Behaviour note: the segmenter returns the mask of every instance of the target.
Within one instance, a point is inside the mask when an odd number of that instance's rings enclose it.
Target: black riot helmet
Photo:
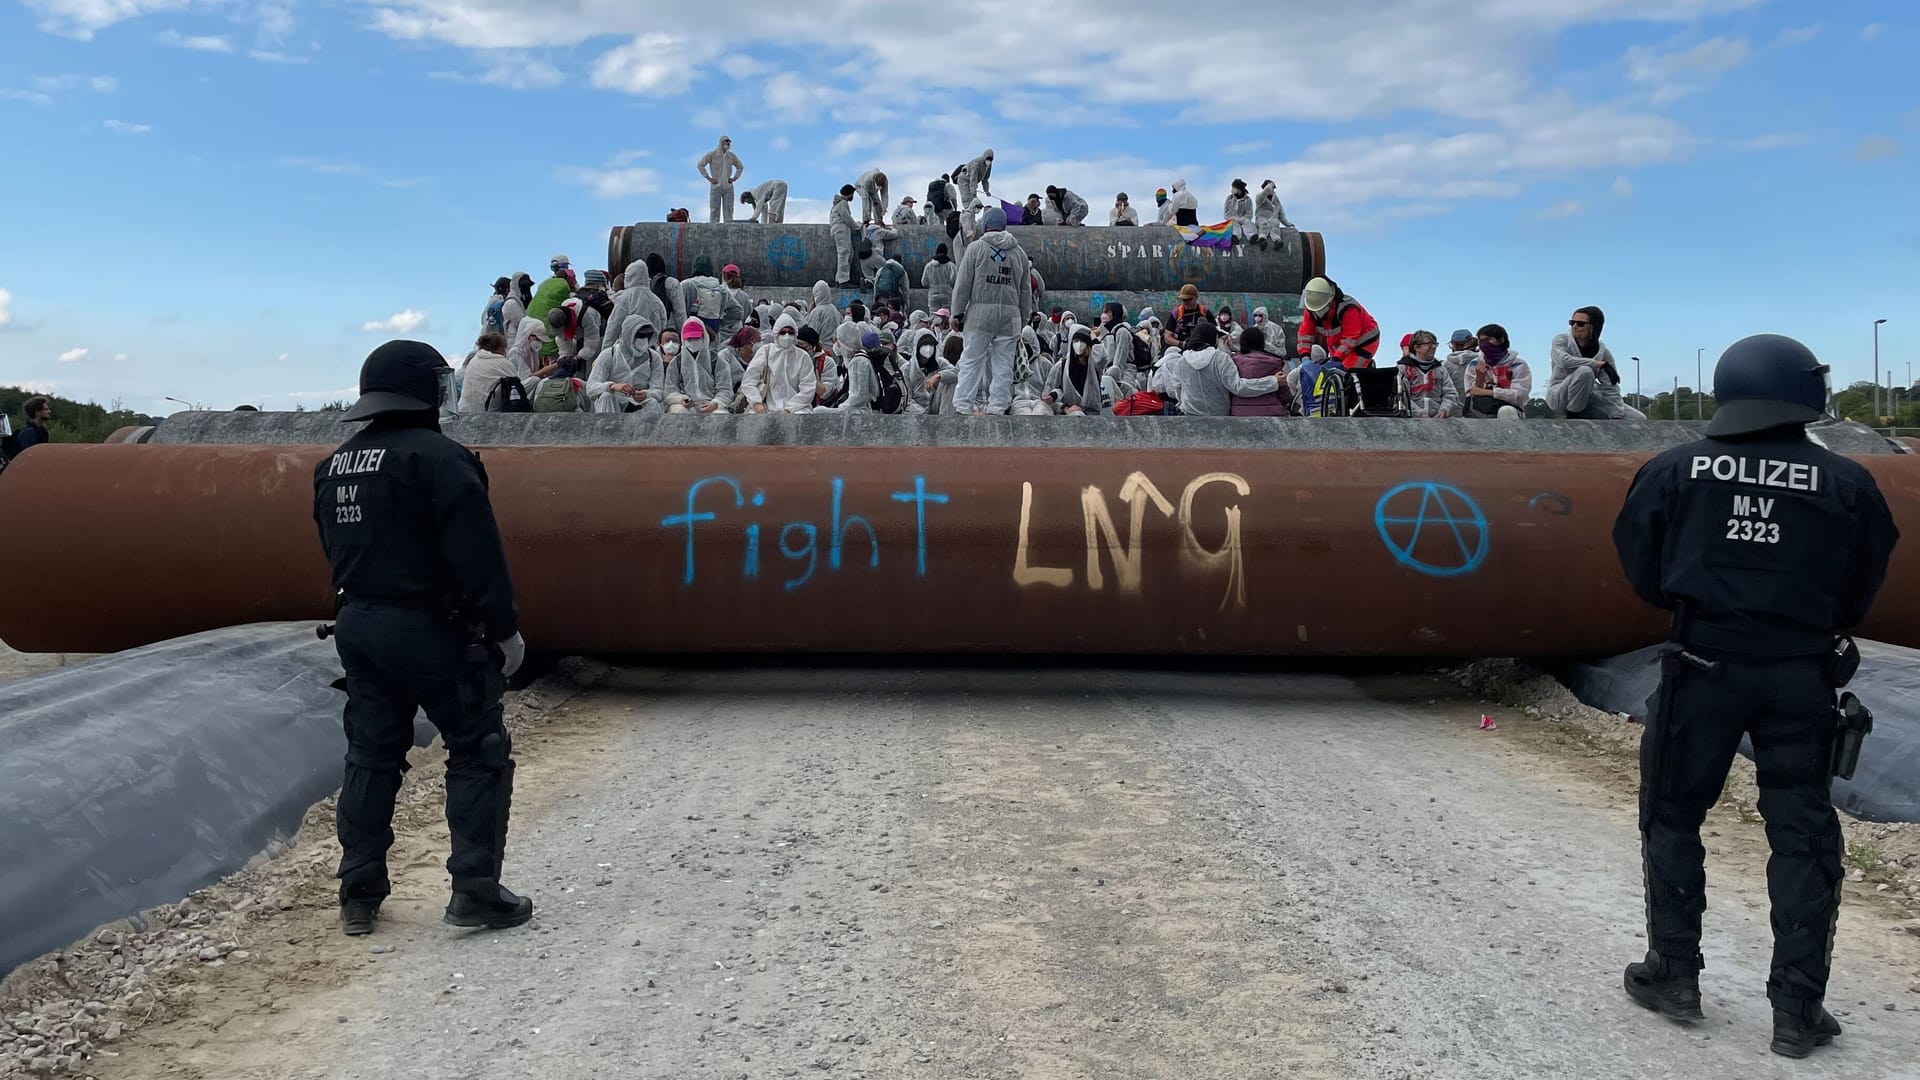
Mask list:
[[[1718,360],[1714,374],[1715,414],[1707,429],[1710,436],[1742,435],[1784,425],[1813,423],[1824,417],[1830,396],[1829,370],[1806,345],[1782,335],[1764,334],[1747,337],[1731,345]]]
[[[404,412],[437,412],[448,399],[452,378],[452,371],[442,354],[432,346],[417,341],[394,340],[377,347],[364,362],[359,379],[360,397],[342,418],[342,422],[366,421],[387,413]]]

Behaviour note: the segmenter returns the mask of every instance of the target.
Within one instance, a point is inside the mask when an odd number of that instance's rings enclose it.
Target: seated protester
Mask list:
[[[702,254],[694,259],[695,274],[680,282],[681,307],[689,317],[700,319],[706,329],[708,341],[723,342],[745,322],[745,312],[738,294],[729,289],[721,279],[703,271],[710,269],[711,257]]]
[[[811,306],[807,314],[801,321],[801,326],[813,328],[817,342],[829,341],[843,319],[841,311],[833,304],[831,289],[826,281],[820,280],[813,285]]]
[[[839,370],[832,355],[823,345],[813,327],[802,320],[796,337],[800,348],[807,353],[813,364],[816,376],[816,386],[814,403],[817,408],[838,389],[839,382]]]
[[[779,412],[793,414],[811,412],[818,387],[818,375],[813,358],[800,342],[798,322],[791,315],[782,315],[776,322],[773,344],[754,353],[743,375],[742,391],[749,411],[755,413]]]
[[[1233,396],[1253,397],[1276,393],[1281,381],[1274,374],[1251,379],[1243,378],[1231,355],[1217,346],[1220,336],[1216,324],[1203,322],[1196,325],[1183,353],[1179,400],[1181,415],[1196,416],[1230,416]]]
[[[1448,418],[1460,415],[1461,393],[1443,362],[1437,358],[1437,336],[1427,330],[1420,330],[1410,335],[1410,352],[1400,363],[1402,380],[1407,392],[1409,415],[1415,418]]]
[[[579,352],[582,370],[586,369],[602,350],[613,328],[605,321],[613,312],[614,301],[608,290],[611,283],[605,270],[588,270],[585,276],[585,285],[574,295],[581,303],[582,342]]]
[[[1471,330],[1459,329],[1452,333],[1449,344],[1450,350],[1445,359],[1444,366],[1458,387],[1463,408],[1468,387],[1468,372],[1472,365],[1480,359],[1477,340]]]
[[[751,362],[756,351],[762,340],[761,334],[757,329],[742,327],[728,339],[722,355],[744,372]]]
[[[919,370],[909,382],[910,400],[909,411],[931,415],[955,415],[958,409],[956,398],[958,375],[958,363],[963,351],[964,344],[960,333],[951,333],[940,344],[938,356],[932,360],[920,359],[918,363]]]
[[[504,334],[488,332],[480,335],[476,343],[476,351],[463,368],[462,385],[456,409],[461,415],[486,411],[496,387],[505,379],[516,379],[529,396],[542,375],[524,370],[519,363],[507,356],[509,349]],[[559,365],[553,364],[552,369],[557,372]]]
[[[1045,355],[1037,332],[1030,326],[1022,329],[1020,340],[1016,345],[1013,373],[1013,396],[1008,414],[1022,416],[1051,416],[1054,409],[1046,402],[1047,387],[1053,376],[1054,364]]]
[[[1190,339],[1194,325],[1212,320],[1210,314],[1200,299],[1197,287],[1190,283],[1182,286],[1179,292],[1179,300],[1169,317],[1165,341],[1167,346],[1179,346]]]
[[[1480,358],[1469,369],[1464,416],[1481,418],[1523,419],[1532,388],[1531,368],[1511,348],[1507,331],[1498,324],[1487,324],[1478,331]]]
[[[582,350],[584,342],[584,305],[576,298],[570,298],[550,310],[547,315],[547,321],[552,334],[551,340],[558,343],[557,357],[563,369],[570,377],[591,362],[591,357],[583,357]]]
[[[1323,347],[1316,345],[1310,347],[1309,358],[1286,376],[1302,414],[1311,417],[1342,416],[1349,414],[1357,400],[1357,393],[1348,370],[1343,363],[1331,357]]]
[[[1093,351],[1093,333],[1090,327],[1072,325],[1068,332],[1068,346],[1063,357],[1055,363],[1046,381],[1042,401],[1052,411],[1062,415],[1099,415],[1102,411],[1102,367]]]
[[[729,412],[737,394],[738,366],[722,356],[709,337],[702,320],[691,316],[681,327],[679,357],[670,366],[669,412],[690,412],[707,415]]]
[[[1290,356],[1286,347],[1286,337],[1283,326],[1271,322],[1267,308],[1260,306],[1253,311],[1251,328],[1259,328],[1263,331],[1264,350],[1272,355],[1284,358]]]
[[[1599,336],[1604,326],[1604,314],[1598,307],[1588,306],[1576,310],[1569,320],[1570,332],[1557,335],[1552,339],[1550,384],[1544,399],[1557,417],[1577,419],[1621,419],[1626,417],[1626,405],[1619,391],[1620,377],[1612,355]]]
[[[552,331],[545,319],[529,316],[522,319],[515,335],[511,356],[522,373],[546,377],[540,372],[552,362],[557,369],[557,361],[541,357],[541,351],[552,339]]]
[[[597,413],[627,413],[643,411],[657,415],[665,410],[664,393],[652,389],[664,383],[665,370],[651,349],[654,328],[644,316],[629,315],[612,342],[600,353],[584,383],[588,410]]]
[[[1137,394],[1150,392],[1150,384],[1155,364],[1150,329],[1144,325],[1138,328],[1122,323],[1114,333],[1105,362],[1104,381],[1111,400],[1117,407],[1118,403]],[[1112,359],[1117,356],[1121,358],[1116,364]]]
[[[861,333],[860,346],[846,361],[846,385],[831,408],[838,411],[896,413],[905,409],[905,395],[892,351],[880,331],[868,329]]]
[[[1215,322],[1219,332],[1221,347],[1225,348],[1231,355],[1241,352],[1240,339],[1243,328],[1236,322],[1231,306],[1224,306],[1216,313]]]
[[[1123,379],[1131,380],[1136,369],[1136,344],[1140,341],[1133,333],[1133,329],[1125,320],[1123,306],[1117,302],[1108,302],[1099,313],[1099,327],[1094,352],[1100,367],[1103,391],[1110,401],[1117,402],[1131,392],[1120,393],[1119,382]],[[1141,342],[1138,349],[1150,367],[1150,353]]]
[[[1162,353],[1149,380],[1148,390],[1162,399],[1163,408],[1162,415],[1173,416],[1183,415],[1179,403],[1182,391],[1182,382],[1187,369],[1183,356],[1183,351],[1178,345],[1169,345]]]
[[[1292,391],[1286,380],[1286,358],[1267,351],[1263,328],[1257,325],[1243,329],[1240,348],[1233,358],[1234,365],[1243,378],[1250,380],[1274,376],[1281,378],[1273,393],[1253,396],[1233,395],[1230,404],[1230,414],[1236,416],[1288,416],[1293,414],[1295,405]]]

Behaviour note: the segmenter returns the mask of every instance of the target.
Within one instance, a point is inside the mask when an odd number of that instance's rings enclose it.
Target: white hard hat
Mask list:
[[[1333,301],[1336,289],[1326,277],[1316,277],[1307,283],[1301,295],[1301,306],[1317,317],[1324,314]]]

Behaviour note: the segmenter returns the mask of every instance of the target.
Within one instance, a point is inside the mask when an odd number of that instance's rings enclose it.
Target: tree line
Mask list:
[[[158,425],[162,418],[127,410],[118,398],[107,407],[91,402],[82,403],[53,394],[43,395],[21,387],[0,386],[0,409],[9,419],[15,432],[25,426],[24,404],[28,399],[45,396],[52,406],[53,418],[47,426],[52,440],[58,442],[99,443],[121,427]]]

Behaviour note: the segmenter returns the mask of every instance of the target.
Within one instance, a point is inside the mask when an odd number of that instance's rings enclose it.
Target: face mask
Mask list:
[[[1083,355],[1087,353],[1089,349],[1089,344],[1084,341],[1076,341],[1073,346],[1073,350],[1076,355]]]
[[[1505,359],[1508,353],[1508,346],[1488,341],[1481,341],[1479,348],[1484,358],[1490,363],[1498,364]]]
[[[680,350],[680,345],[676,342],[668,342],[662,348],[664,353],[669,356],[677,355]]]
[[[935,347],[930,344],[921,346],[918,350],[918,354],[923,360],[932,358],[935,353]]]
[[[790,331],[782,331],[777,334],[781,344],[786,345],[792,345],[797,339],[797,333]]]

